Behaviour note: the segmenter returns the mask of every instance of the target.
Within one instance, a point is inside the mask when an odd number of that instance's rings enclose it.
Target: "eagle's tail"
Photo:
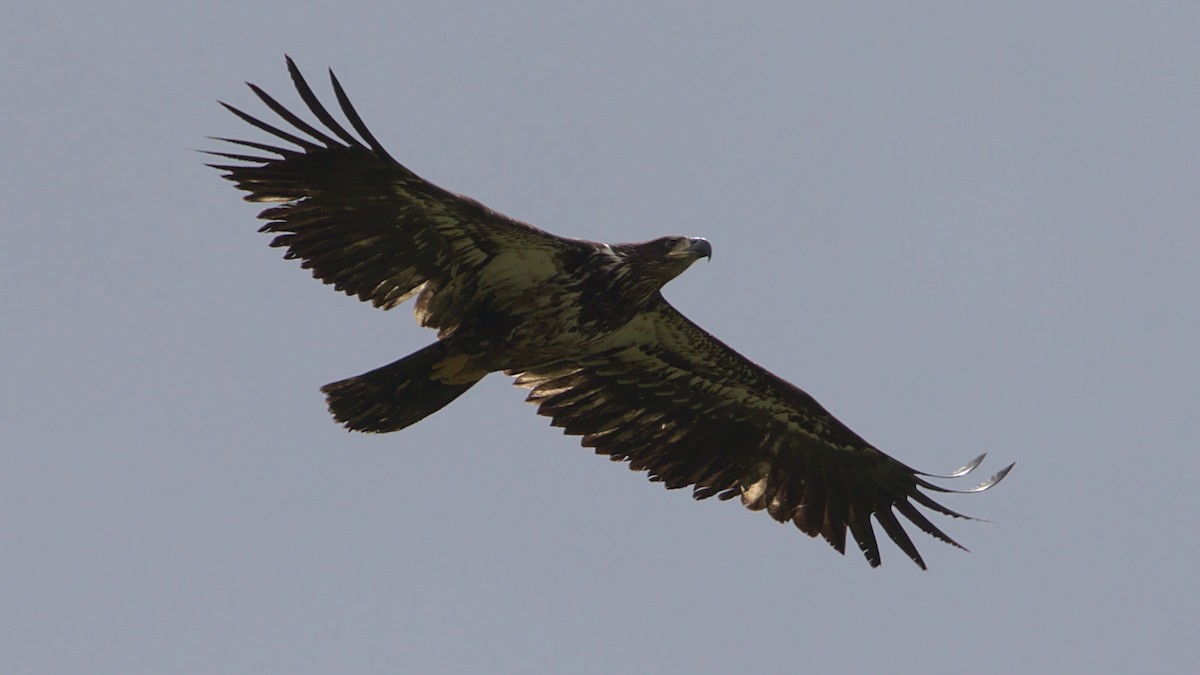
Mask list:
[[[468,356],[453,351],[445,341],[438,341],[395,362],[357,376],[325,385],[321,390],[326,396],[329,409],[334,418],[350,430],[375,433],[398,431],[419,421],[447,405],[477,383],[487,372],[471,368]]]

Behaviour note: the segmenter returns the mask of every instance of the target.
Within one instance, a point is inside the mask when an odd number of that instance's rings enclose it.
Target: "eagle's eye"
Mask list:
[[[677,250],[680,246],[683,239],[682,237],[669,237],[664,239],[664,247],[667,252],[671,252]]]

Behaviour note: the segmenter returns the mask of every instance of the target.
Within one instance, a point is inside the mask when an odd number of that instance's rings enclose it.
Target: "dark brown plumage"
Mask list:
[[[392,158],[366,128],[331,72],[335,98],[356,135],[349,132],[324,108],[289,58],[287,64],[300,97],[324,129],[308,124],[252,84],[252,91],[293,130],[285,131],[226,105],[239,118],[284,142],[280,146],[245,140],[220,139],[253,150],[255,154],[213,153],[236,163],[214,165],[252,201],[278,203],[260,214],[275,246],[334,288],[387,310],[414,296],[417,321],[438,331],[438,341],[396,362],[324,387],[332,415],[349,429],[370,432],[398,431],[441,409],[492,371],[512,374],[542,415],[592,448],[672,488],[692,487],[695,499],[739,497],[744,505],[827,541],[844,553],[847,530],[873,567],[881,562],[871,516],[914,562],[926,566],[896,514],[944,542],[960,546],[917,510],[916,504],[949,516],[965,517],[938,504],[921,490],[955,492],[926,481],[929,477],[882,453],[833,417],[809,395],[742,356],[680,314],[660,294],[661,287],[711,250],[707,240],[675,236],[640,243],[607,245],[555,236],[426,182]],[[965,493],[986,490],[1006,476],[1010,466]],[[982,456],[942,479],[957,478],[977,468]]]

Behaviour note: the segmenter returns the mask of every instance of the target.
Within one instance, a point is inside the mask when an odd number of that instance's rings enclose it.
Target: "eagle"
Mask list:
[[[512,376],[539,413],[590,448],[672,489],[690,487],[695,500],[738,498],[744,506],[823,539],[844,555],[848,531],[872,568],[882,561],[872,519],[923,570],[927,566],[902,524],[900,516],[938,540],[963,549],[916,506],[951,517],[972,519],[938,503],[927,492],[975,493],[991,488],[1007,475],[1012,464],[971,489],[953,490],[927,480],[961,478],[980,465],[983,454],[946,476],[919,472],[877,449],[833,416],[810,395],[748,359],[685,317],[661,295],[663,286],[713,251],[707,239],[674,235],[637,243],[605,244],[553,235],[428,182],[394,159],[368,130],[334,74],[329,72],[333,92],[352,133],[327,110],[288,56],[286,64],[299,97],[323,129],[301,118],[255,85],[247,83],[258,99],[292,129],[284,130],[221,101],[232,114],[272,137],[272,142],[212,137],[239,147],[208,154],[223,158],[213,165],[251,201],[273,204],[258,215],[274,246],[334,289],[386,310],[412,299],[418,324],[438,330],[435,342],[390,364],[322,387],[332,417],[351,431],[375,433],[399,431],[440,410],[493,371]]]

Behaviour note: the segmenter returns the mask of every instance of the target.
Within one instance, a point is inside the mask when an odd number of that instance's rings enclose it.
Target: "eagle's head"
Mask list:
[[[712,246],[706,239],[681,236],[667,236],[645,242],[632,244],[620,244],[612,246],[613,251],[618,255],[647,295],[653,294],[668,282],[686,270],[689,266],[702,257],[712,259]]]

